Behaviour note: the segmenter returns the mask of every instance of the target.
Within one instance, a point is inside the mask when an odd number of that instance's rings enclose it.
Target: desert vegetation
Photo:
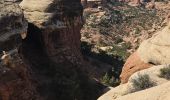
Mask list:
[[[109,75],[107,72],[101,79],[100,81],[105,85],[107,86],[111,86],[114,87],[120,84],[120,80],[119,79],[115,79],[112,75],[113,74]]]
[[[142,90],[153,87],[154,86],[156,86],[156,83],[152,80],[148,74],[140,75],[140,73],[136,79],[132,79],[132,83],[133,89],[132,87],[131,92],[134,92]]]
[[[162,22],[163,22],[164,18],[159,16],[162,12],[154,9],[147,9],[143,7],[134,7],[130,6],[125,3],[115,2],[109,2],[108,1],[107,6],[103,6],[102,9],[92,8],[94,9],[86,8],[84,12],[84,17],[86,21],[81,32],[82,38],[81,49],[84,55],[92,57],[110,65],[115,69],[113,73],[112,71],[112,76],[114,76],[115,80],[119,79],[120,74],[124,63],[131,53],[136,50],[143,39],[146,39],[150,37],[156,30],[160,28]],[[108,48],[103,50],[102,48]],[[104,74],[103,77],[105,76]]]
[[[160,70],[160,75],[159,76],[168,80],[170,80],[170,66],[168,65],[166,66],[169,66],[161,69]]]

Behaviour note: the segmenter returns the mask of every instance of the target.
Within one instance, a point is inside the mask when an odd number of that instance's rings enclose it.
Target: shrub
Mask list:
[[[127,53],[127,48],[128,50],[131,46],[131,44],[129,43],[122,43],[124,44],[120,44],[122,45],[120,46],[114,44],[112,47],[114,48],[111,50],[111,54],[115,56],[117,56],[121,58],[121,60],[125,61],[129,55],[129,53]]]
[[[151,80],[148,74],[141,75],[139,74],[137,78],[138,79],[134,79],[133,78],[132,83],[133,88],[131,92],[134,92],[142,90],[155,86],[157,84],[155,82]]]
[[[106,73],[101,80],[101,81],[104,85],[111,86],[116,86],[120,84],[120,80],[116,79],[113,77],[112,76],[110,77],[108,73]]]
[[[170,66],[165,68],[160,69],[160,75],[159,76],[168,80],[170,80]]]

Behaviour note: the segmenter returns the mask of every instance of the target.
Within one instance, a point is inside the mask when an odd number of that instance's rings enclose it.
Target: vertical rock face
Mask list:
[[[54,61],[61,62],[65,61],[66,59],[72,62],[73,63],[77,63],[79,62],[76,62],[81,60],[80,47],[80,30],[83,24],[82,14],[83,10],[83,9],[80,3],[80,0],[24,0],[20,5],[24,11],[25,17],[27,18],[28,22],[33,24],[38,28],[41,30],[42,39],[45,50],[48,54],[48,56],[54,59]]]
[[[1,26],[0,31],[0,52],[2,52],[2,50],[11,50],[15,48],[16,46],[17,48],[18,43],[21,42],[21,37],[20,35],[21,33],[24,39],[24,36],[27,30],[27,23],[25,19],[24,18],[22,11],[18,5],[17,4],[13,4],[9,2],[4,2],[3,0],[1,1],[0,2],[0,28]]]
[[[30,79],[30,76],[28,72],[29,72],[26,66],[22,61],[18,55],[17,50],[16,50],[19,45],[21,42],[22,36],[24,39],[26,34],[27,28],[27,23],[25,19],[21,9],[18,5],[11,2],[10,1],[6,2],[3,0],[1,0],[0,3],[0,50],[1,54],[0,55],[2,55],[2,51],[10,51],[8,52],[4,52],[4,54],[1,58],[0,63],[0,100],[31,100],[35,98],[35,100],[37,95],[35,89],[35,88]]]
[[[98,87],[88,78],[82,58],[80,51],[80,30],[83,24],[82,14],[83,12],[83,8],[80,0],[23,0],[20,5],[24,11],[24,14],[29,23],[27,37],[23,40],[22,45],[20,48],[20,53],[25,62],[29,65],[32,70],[31,77],[37,85],[36,91],[39,93],[44,100],[96,100],[98,95]]]
[[[80,0],[23,0],[20,5],[22,9],[18,5],[13,2],[18,0],[0,0],[0,51],[10,51],[8,52],[2,52],[4,53],[1,58],[0,67],[0,100],[96,100],[99,95],[99,89],[98,91],[100,85],[96,85],[87,75],[80,51],[80,30],[83,24],[82,16],[83,8],[81,4]],[[22,10],[24,10],[24,15]]]

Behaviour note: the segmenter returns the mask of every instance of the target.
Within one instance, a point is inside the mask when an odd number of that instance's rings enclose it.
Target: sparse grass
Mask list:
[[[133,88],[131,91],[132,92],[134,92],[142,90],[149,88],[150,88],[156,85],[156,83],[152,80],[151,79],[148,74],[141,75],[139,74],[137,78],[132,80],[132,84]]]
[[[168,66],[168,67],[160,69],[160,75],[158,75],[162,78],[166,78],[164,79],[170,80],[170,66]]]

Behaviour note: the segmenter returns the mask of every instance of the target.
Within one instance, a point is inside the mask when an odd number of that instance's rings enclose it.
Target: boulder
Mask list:
[[[122,72],[120,76],[121,80],[121,83],[126,83],[128,79],[134,72],[142,70],[148,68],[153,64],[158,65],[166,64],[170,64],[170,51],[169,53],[170,45],[170,38],[169,40],[170,32],[170,25],[167,25],[165,28],[156,33],[150,38],[146,40],[143,41],[135,53],[130,56],[127,60],[123,67],[123,68]],[[168,22],[169,18],[167,16],[166,21]]]
[[[136,72],[150,67],[153,66],[151,64],[143,62],[140,58],[138,54],[138,52],[133,53],[130,57],[129,57],[124,65],[120,76],[121,82],[122,83],[127,83],[130,76]]]
[[[137,51],[142,61],[144,61],[145,63],[149,63],[158,64],[156,65],[161,64],[170,64],[170,53],[169,48],[170,50],[170,38],[169,40],[170,34],[170,27],[169,25],[167,26],[162,30],[158,32],[151,38],[144,41],[143,42],[139,47]]]

